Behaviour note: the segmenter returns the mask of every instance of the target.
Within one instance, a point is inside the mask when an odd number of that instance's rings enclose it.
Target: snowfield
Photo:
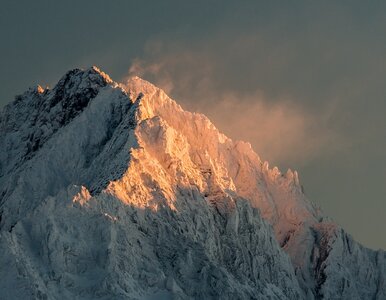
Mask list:
[[[145,80],[134,77],[123,83],[116,83],[96,67],[85,70],[76,69],[68,72],[53,89],[31,88],[6,106],[0,114],[0,293],[0,299],[377,299],[386,299],[386,252],[367,249],[354,241],[346,232],[331,221],[303,194],[297,172],[289,170],[284,173],[262,161],[248,143],[231,140],[219,132],[204,115],[185,111],[161,90]]]

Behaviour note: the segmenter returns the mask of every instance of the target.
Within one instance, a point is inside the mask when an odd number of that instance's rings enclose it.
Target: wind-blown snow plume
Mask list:
[[[291,165],[298,165],[321,155],[325,155],[345,147],[348,142],[336,132],[332,131],[328,126],[334,112],[333,106],[312,113],[301,108],[290,97],[282,96],[276,99],[271,99],[260,90],[248,91],[241,93],[225,86],[218,86],[216,80],[220,67],[216,64],[216,60],[204,51],[198,51],[178,49],[178,53],[161,51],[162,43],[153,40],[145,49],[146,61],[139,58],[134,59],[129,69],[128,77],[137,76],[150,79],[169,94],[176,95],[184,106],[191,110],[203,112],[212,119],[221,130],[231,137],[250,141],[255,149],[265,158],[278,164]],[[258,124],[259,130],[255,129]]]

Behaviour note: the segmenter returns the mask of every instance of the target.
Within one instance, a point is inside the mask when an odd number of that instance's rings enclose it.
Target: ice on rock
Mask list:
[[[163,91],[139,77],[134,77],[123,83],[117,83],[96,67],[85,70],[76,69],[68,72],[52,90],[39,88],[29,90],[4,108],[0,115],[0,218],[0,299],[11,299],[385,299],[385,252],[369,250],[358,244],[338,226],[327,220],[320,210],[303,195],[297,172],[289,170],[284,174],[262,162],[249,143],[233,141],[220,133],[204,115],[185,111]]]

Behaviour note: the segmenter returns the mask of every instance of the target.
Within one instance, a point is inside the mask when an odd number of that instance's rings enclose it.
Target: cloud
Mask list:
[[[218,127],[230,137],[245,140],[251,142],[254,148],[261,157],[276,164],[296,167],[320,155],[325,155],[327,151],[331,151],[331,145],[340,146],[335,142],[339,140],[338,135],[322,126],[326,121],[326,115],[314,116],[296,106],[290,101],[277,102],[272,104],[259,94],[255,94],[243,99],[241,102],[236,95],[227,95],[222,97],[222,99],[205,108],[207,113]]]

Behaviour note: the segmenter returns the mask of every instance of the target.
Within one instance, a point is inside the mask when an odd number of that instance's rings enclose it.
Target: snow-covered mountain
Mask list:
[[[367,249],[356,242],[309,201],[303,193],[297,173],[290,170],[283,174],[260,159],[247,142],[234,142],[219,132],[204,115],[185,111],[159,88],[137,77],[132,78],[124,83],[116,83],[96,67],[85,70],[76,69],[68,72],[53,89],[34,88],[27,91],[5,107],[0,117],[0,299],[386,299],[386,252]]]

